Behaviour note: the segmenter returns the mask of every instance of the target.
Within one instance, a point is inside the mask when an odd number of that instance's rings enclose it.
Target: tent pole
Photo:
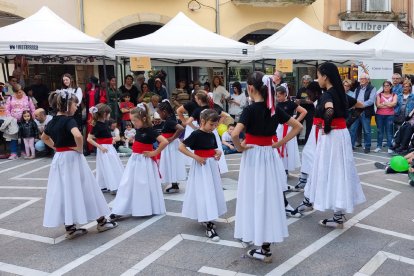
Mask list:
[[[115,105],[118,105],[118,87],[117,89],[118,83],[117,84],[118,76],[118,58],[116,55],[115,62],[115,73],[114,71],[115,75],[116,82],[115,93],[115,98],[116,102]],[[118,112],[114,112],[115,116],[115,121],[118,121]]]
[[[8,77],[10,76],[8,62],[8,58],[6,55],[5,60],[5,61],[7,76],[7,80],[5,81],[8,81]]]
[[[253,72],[256,71],[256,64],[255,66],[256,61],[254,59],[252,62],[252,68]]]
[[[6,75],[5,66],[4,65],[6,64],[2,63],[2,68],[4,80],[5,83],[8,82],[8,77]]]
[[[229,68],[228,64],[229,66],[229,61],[226,60],[225,63],[225,75],[226,89],[228,92],[229,88]]]
[[[108,83],[107,76],[106,63],[106,59],[104,55],[103,57],[103,66],[104,78],[104,82],[106,85],[105,89],[106,93],[106,97],[109,104],[111,104],[108,92]]]
[[[126,59],[124,59],[123,62],[123,71],[125,77],[126,75]]]
[[[266,60],[262,59],[262,72],[265,73],[265,61]]]

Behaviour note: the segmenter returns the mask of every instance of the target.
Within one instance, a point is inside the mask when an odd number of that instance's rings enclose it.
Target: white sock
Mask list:
[[[300,178],[305,179],[305,181],[308,177],[308,174],[301,172],[301,174]]]

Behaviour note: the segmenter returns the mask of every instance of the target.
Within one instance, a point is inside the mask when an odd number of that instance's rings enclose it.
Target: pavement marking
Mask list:
[[[197,272],[206,274],[210,275],[223,276],[253,276],[253,274],[240,273],[238,272],[228,270],[220,269],[212,267],[206,266],[202,266]]]
[[[19,178],[17,179],[12,179],[10,180],[21,181],[46,181],[49,179],[47,178]]]
[[[197,241],[198,242],[215,244],[232,247],[241,248],[247,248],[239,242],[225,240],[221,240],[217,242],[211,241],[208,237],[204,237],[186,234],[178,234],[170,240],[155,251],[146,257],[131,268],[120,275],[123,276],[129,276],[136,275],[158,259],[182,241],[185,240]]]
[[[378,161],[376,161],[371,159],[360,158],[358,157],[354,157],[354,159],[365,161],[370,161],[374,163]]]
[[[25,166],[42,160],[45,158],[40,158],[38,159],[37,159],[27,162],[11,167],[0,171],[0,174],[8,171],[13,170],[17,168]]]
[[[7,211],[0,214],[0,219],[2,219],[24,208],[42,199],[43,198],[35,197],[0,197],[0,200],[28,200],[28,201]]]
[[[358,154],[360,155],[374,157],[383,159],[390,160],[391,156],[389,157],[385,157],[378,155],[367,154],[358,152],[354,152],[354,154]]]
[[[368,225],[360,223],[358,223],[353,226],[357,227],[373,231],[388,235],[394,236],[400,238],[414,241],[414,236],[389,230]]]
[[[373,275],[378,269],[387,259],[391,259],[397,261],[412,265],[414,265],[414,259],[409,258],[384,251],[380,251],[372,258],[355,274],[354,275],[362,276]]]
[[[356,167],[366,165],[374,164],[376,162],[371,161],[370,162],[360,163],[359,163],[355,165]]]
[[[14,160],[8,160],[1,162],[0,161],[0,165],[1,165],[11,162],[16,161],[16,159]]]
[[[166,216],[164,214],[159,216],[155,216],[145,221],[139,225],[126,232],[115,238],[96,248],[88,253],[80,257],[58,269],[50,275],[61,275],[66,273],[74,269],[84,263],[104,252],[123,241],[151,225]]]
[[[361,184],[372,187],[388,191],[391,193],[384,197],[356,215],[344,223],[344,229],[336,229],[330,232],[326,235],[317,240],[308,246],[268,273],[267,275],[282,275],[286,273],[295,267],[310,256],[329,243],[344,233],[356,224],[361,220],[365,218],[380,208],[400,194],[400,192],[398,191],[367,183],[361,183]]]
[[[384,170],[377,169],[375,170],[367,171],[359,173],[358,174],[359,176],[378,172],[383,172]]]
[[[55,244],[55,239],[38,235],[27,233],[17,231],[6,229],[0,228],[0,235],[3,235],[18,238],[34,241],[49,244]]]
[[[0,189],[19,189],[38,190],[36,189],[40,190],[44,190],[48,188],[47,187],[43,187],[29,186],[0,186]]]
[[[29,175],[30,174],[41,170],[51,166],[51,164],[50,164],[43,166],[26,172],[15,176],[9,179],[13,180],[18,179],[19,179],[23,176]]]
[[[388,181],[396,183],[401,184],[408,186],[410,186],[408,182],[405,182],[392,179],[385,179]]]
[[[0,271],[6,272],[19,275],[25,275],[38,276],[49,275],[49,273],[37,270],[15,265],[0,262]]]

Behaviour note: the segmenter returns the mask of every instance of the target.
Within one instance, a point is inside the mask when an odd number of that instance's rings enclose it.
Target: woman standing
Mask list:
[[[274,242],[282,242],[284,238],[288,236],[288,231],[283,196],[283,191],[287,189],[287,181],[283,164],[279,156],[272,148],[278,148],[285,144],[299,133],[302,127],[300,123],[288,115],[281,109],[274,105],[271,89],[271,79],[262,73],[257,71],[249,75],[247,82],[249,95],[255,102],[244,109],[239,121],[232,133],[233,142],[238,151],[243,153],[240,166],[236,211],[235,230],[234,237],[245,242],[252,242],[261,248],[249,250],[246,256],[267,262],[271,262],[272,254],[270,250],[270,244]],[[277,125],[286,123],[293,128],[282,140],[273,143],[272,138],[276,131]],[[245,145],[241,145],[239,135],[244,129],[246,133]]]
[[[214,103],[221,107],[223,109],[225,108],[224,104],[226,100],[226,99],[230,97],[230,93],[227,91],[223,85],[221,78],[219,76],[215,76],[213,79],[213,99]]]
[[[108,94],[108,105],[111,109],[110,117],[115,120],[120,119],[119,101],[121,94],[120,90],[116,87],[116,78],[115,76],[111,76],[108,80],[109,80],[109,86],[107,90]]]
[[[23,111],[28,110],[29,110],[32,116],[34,116],[35,107],[31,99],[28,96],[27,97],[19,84],[16,84],[13,88],[13,90],[14,94],[6,100],[6,115],[14,117],[17,121],[19,124],[22,118]]]
[[[138,102],[137,101],[139,92],[136,86],[133,85],[133,79],[132,75],[126,75],[124,80],[124,85],[123,85],[118,88],[121,90],[122,94],[129,93],[129,94],[131,98],[131,102],[136,106]]]
[[[74,86],[74,82],[72,76],[68,73],[66,73],[62,75],[61,82],[62,89],[64,89],[73,94],[77,97],[78,101],[77,102],[77,109],[73,116],[76,122],[81,133],[82,133],[82,103],[81,105],[83,96],[82,89]]]
[[[242,88],[240,82],[234,82],[232,86],[233,90],[233,93],[228,101],[229,105],[229,108],[228,112],[233,118],[237,123],[238,119],[238,118],[241,114],[245,105],[246,105],[246,97],[244,93],[242,92]]]
[[[383,86],[383,91],[378,94],[376,100],[377,111],[376,112],[376,121],[378,128],[378,132],[377,147],[374,152],[380,152],[382,147],[382,143],[384,134],[385,133],[387,140],[388,153],[393,153],[392,146],[393,131],[394,115],[394,108],[397,104],[397,95],[391,92],[392,83],[389,81],[384,81]]]
[[[355,206],[365,201],[365,197],[362,190],[358,174],[355,166],[351,144],[351,140],[349,132],[347,129],[345,120],[347,109],[353,106],[359,108],[363,107],[363,103],[358,103],[355,99],[346,96],[337,67],[333,63],[326,62],[319,67],[317,72],[319,85],[327,91],[322,95],[316,107],[315,118],[320,118],[323,125],[318,140],[311,173],[308,183],[305,187],[305,200],[308,204],[313,203],[315,209],[320,211],[333,210],[334,214],[332,218],[321,220],[319,224],[326,227],[339,228],[343,228],[344,218],[344,212],[352,213]]]

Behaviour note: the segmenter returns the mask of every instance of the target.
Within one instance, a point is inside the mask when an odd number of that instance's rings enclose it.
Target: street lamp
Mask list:
[[[219,10],[219,0],[216,0],[216,8],[204,4],[197,0],[190,0],[188,3],[188,7],[191,11],[195,11],[201,9],[202,7],[206,7],[211,9],[215,11],[216,21],[216,31],[214,31],[218,34],[220,33],[220,29]]]

